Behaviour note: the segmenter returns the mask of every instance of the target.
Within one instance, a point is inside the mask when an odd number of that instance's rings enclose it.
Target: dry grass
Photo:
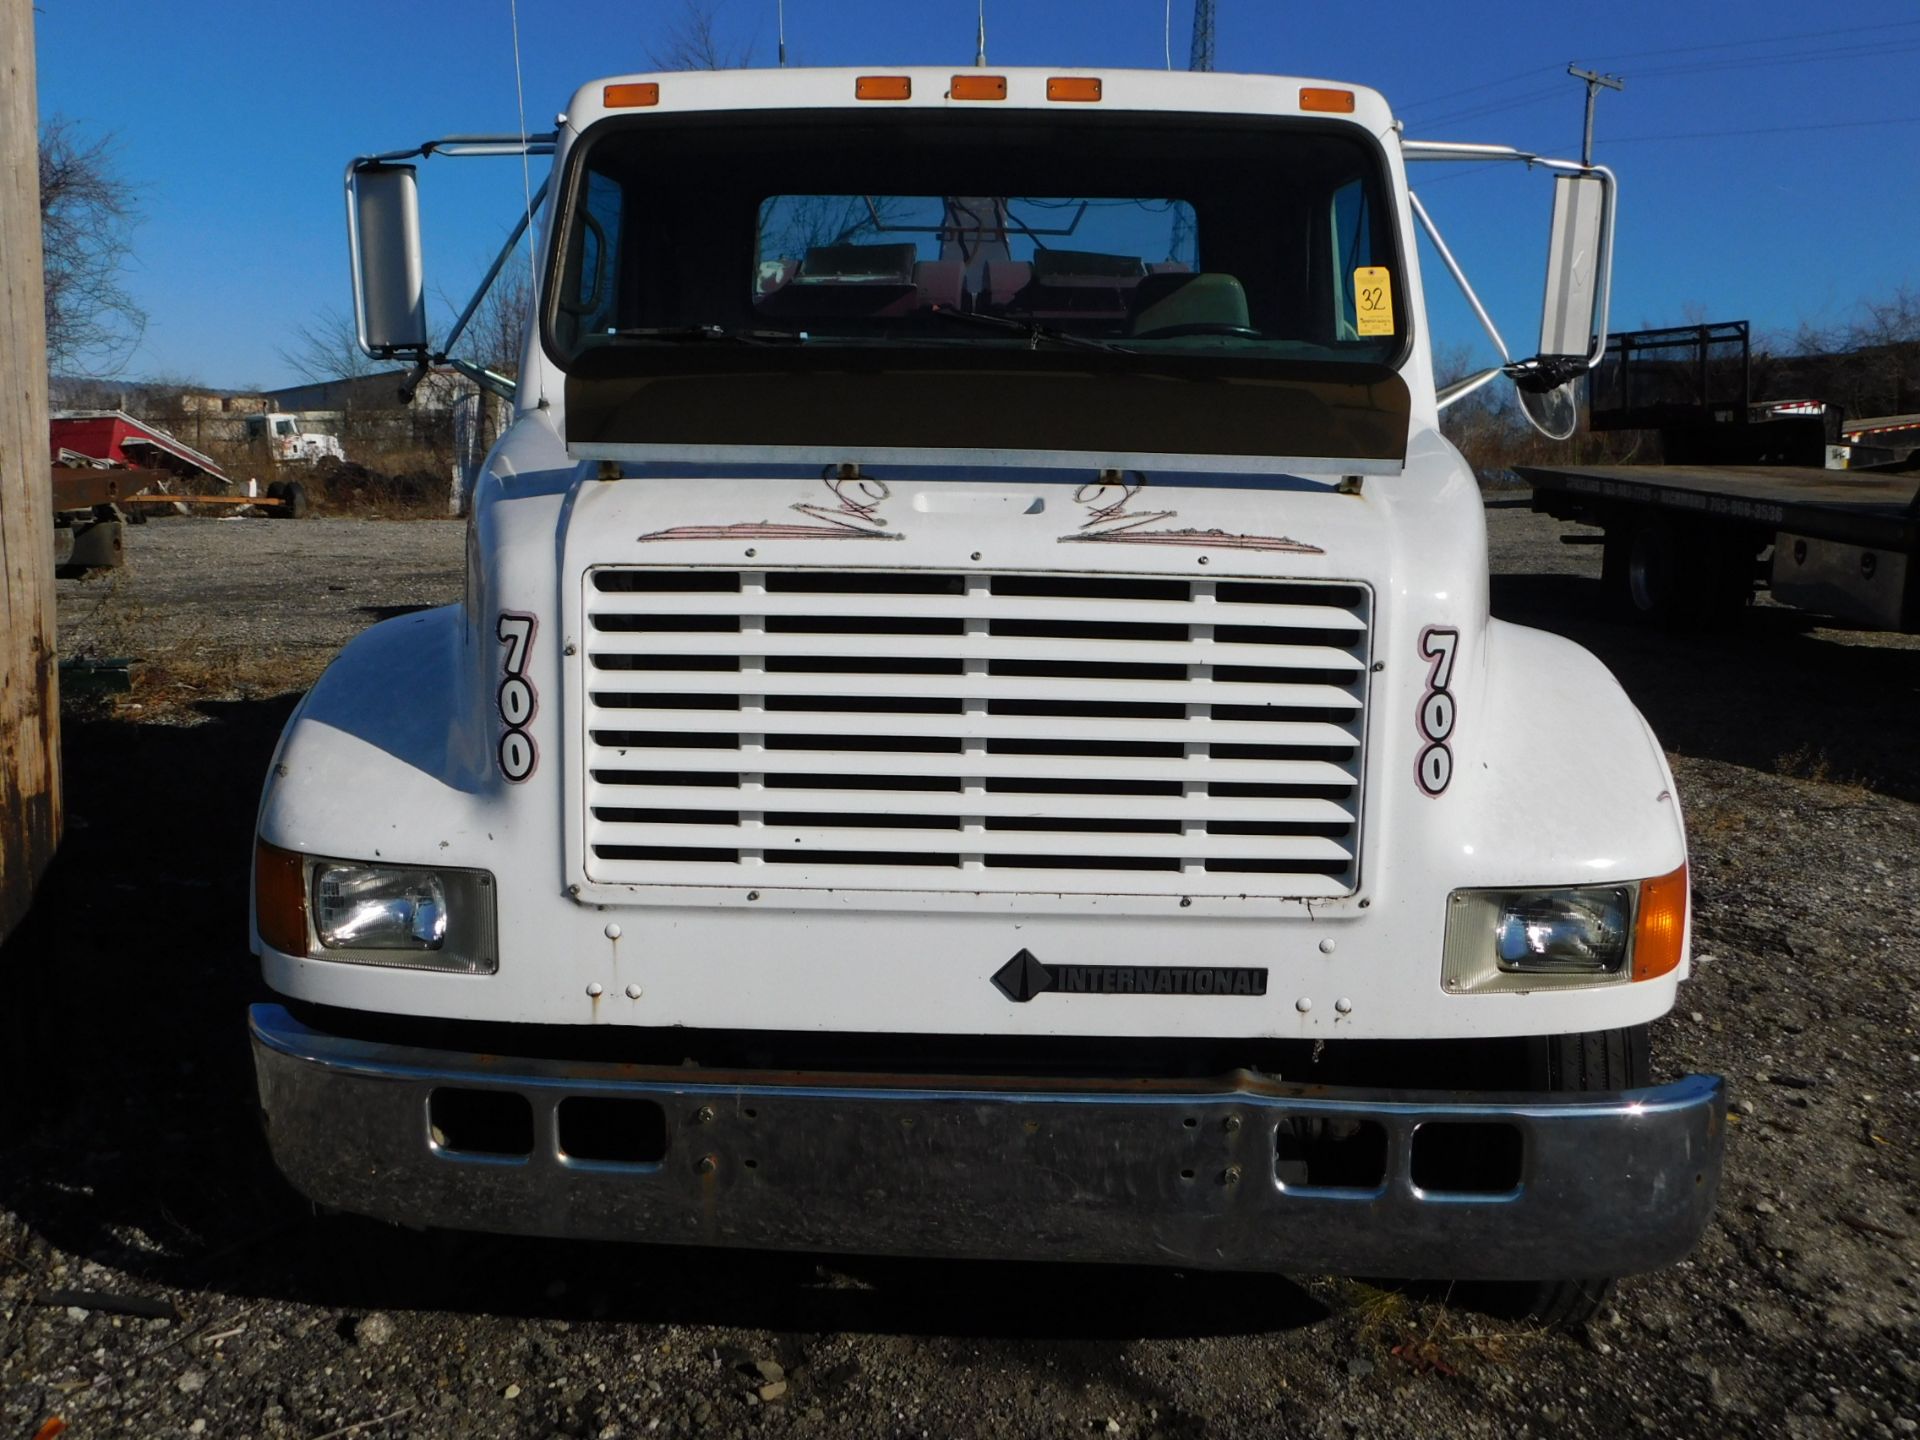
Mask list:
[[[201,717],[199,706],[208,702],[238,702],[303,692],[316,681],[332,656],[308,652],[260,657],[231,652],[202,653],[173,651],[147,660],[136,669],[132,693],[120,699],[126,708],[140,707],[142,719],[189,723]]]
[[[1790,778],[1799,779],[1834,787],[1863,797],[1876,788],[1872,777],[1840,769],[1827,749],[1807,741],[1775,758],[1774,773]]]
[[[1513,1365],[1550,1334],[1547,1327],[1498,1321],[1441,1303],[1417,1299],[1403,1291],[1378,1288],[1358,1281],[1342,1282],[1348,1314],[1355,1321],[1357,1343],[1380,1356],[1389,1356],[1415,1372],[1449,1377],[1488,1367]]]

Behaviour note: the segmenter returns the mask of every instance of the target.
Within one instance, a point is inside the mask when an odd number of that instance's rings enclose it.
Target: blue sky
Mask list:
[[[1218,0],[1217,68],[1346,79],[1379,87],[1418,137],[1490,141],[1577,155],[1583,89],[1563,72],[1568,61],[1624,74],[1626,91],[1601,95],[1595,156],[1622,177],[1615,327],[1748,317],[1761,332],[1840,320],[1860,298],[1920,284],[1920,15],[1914,0],[1863,0],[1809,7],[1803,0],[1618,0],[1582,7],[1454,1],[1373,6]],[[36,0],[41,113],[121,135],[120,168],[145,208],[130,287],[150,313],[149,334],[125,373],[190,377],[215,385],[284,384],[295,378],[278,353],[295,328],[348,301],[339,177],[349,156],[453,133],[517,128],[509,0],[336,0],[325,6],[263,6],[188,0]],[[1469,174],[1415,173],[1415,182],[1517,351],[1533,337],[1550,197],[1546,183],[1498,168]],[[647,68],[683,11],[683,0],[518,0],[529,124],[540,128],[582,80]],[[973,55],[974,0],[786,0],[790,64],[967,64]],[[1164,0],[987,0],[991,63],[1158,67],[1164,63]],[[512,219],[522,177],[508,161],[434,162],[424,176],[431,286],[462,301]],[[722,35],[773,63],[775,0],[716,0]],[[1425,261],[1438,342],[1486,347],[1431,256]],[[1173,0],[1172,58],[1184,66],[1193,0]]]

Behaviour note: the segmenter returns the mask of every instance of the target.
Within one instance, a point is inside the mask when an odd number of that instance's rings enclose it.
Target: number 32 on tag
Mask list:
[[[1390,271],[1384,266],[1356,267],[1353,273],[1353,280],[1356,310],[1356,328],[1360,336],[1390,335],[1395,332]]]

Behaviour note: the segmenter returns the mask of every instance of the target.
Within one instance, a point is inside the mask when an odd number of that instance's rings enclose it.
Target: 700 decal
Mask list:
[[[1416,714],[1417,727],[1424,743],[1416,761],[1416,780],[1423,793],[1436,798],[1448,788],[1453,772],[1453,758],[1448,742],[1456,723],[1456,705],[1450,686],[1459,644],[1459,632],[1453,628],[1428,627],[1421,632],[1418,651],[1428,666],[1427,681]]]
[[[508,781],[518,783],[531,777],[537,765],[537,746],[526,728],[537,712],[537,691],[526,673],[538,620],[533,615],[502,611],[495,631],[505,650],[502,658],[503,678],[497,692],[497,709],[506,727],[499,742],[497,754],[501,772]]]

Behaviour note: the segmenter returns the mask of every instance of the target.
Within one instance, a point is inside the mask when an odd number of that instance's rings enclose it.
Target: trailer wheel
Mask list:
[[[1602,580],[1616,612],[1631,622],[1676,627],[1722,623],[1734,617],[1751,600],[1758,547],[1737,533],[1724,534],[1645,511],[1619,515],[1607,523]]]
[[[1646,624],[1674,623],[1680,611],[1677,565],[1678,544],[1674,524],[1658,514],[1631,513],[1607,524],[1603,565],[1603,582],[1616,609],[1627,619]]]
[[[297,480],[281,483],[282,494],[276,497],[286,502],[282,506],[271,512],[276,517],[293,519],[304,518],[310,513],[311,507],[309,495],[303,483]]]
[[[1651,1083],[1649,1029],[1643,1025],[1624,1029],[1538,1038],[1530,1048],[1527,1088],[1561,1092],[1595,1092],[1638,1088]],[[1612,1297],[1616,1282],[1610,1277],[1543,1281],[1473,1282],[1455,1287],[1455,1299],[1496,1317],[1534,1322],[1574,1330],[1591,1321]]]

